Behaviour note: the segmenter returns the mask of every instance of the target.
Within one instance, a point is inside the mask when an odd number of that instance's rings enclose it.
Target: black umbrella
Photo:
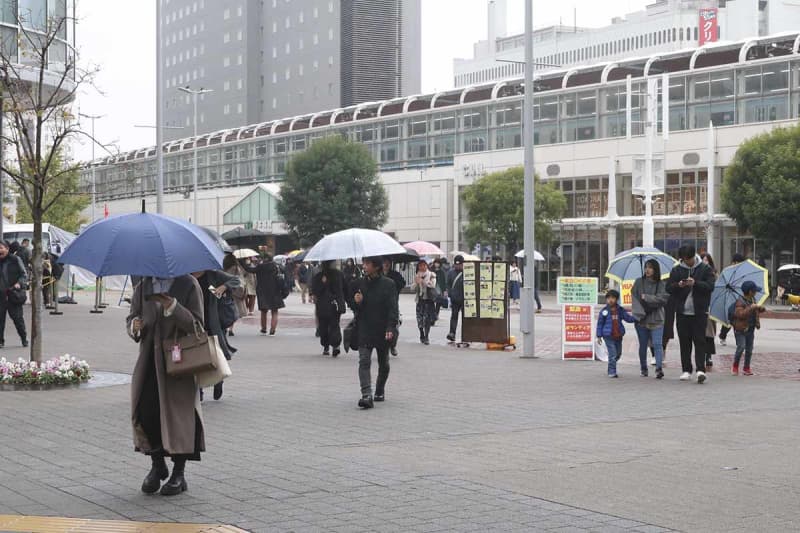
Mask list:
[[[414,250],[410,248],[404,246],[406,253],[387,256],[385,256],[389,259],[394,263],[404,263],[417,262],[420,257],[418,253]]]
[[[205,227],[200,228],[211,237],[219,246],[224,253],[231,253],[234,251],[230,246],[225,239],[224,239],[215,231]]]
[[[262,237],[266,237],[267,233],[258,230],[239,227],[222,234],[222,238],[228,241],[257,238]]]

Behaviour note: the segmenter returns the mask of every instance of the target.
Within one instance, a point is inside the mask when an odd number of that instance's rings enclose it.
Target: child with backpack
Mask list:
[[[728,311],[729,319],[733,327],[736,343],[736,348],[733,365],[731,371],[733,375],[739,375],[739,363],[744,352],[744,360],[743,375],[752,376],[751,363],[754,341],[754,334],[756,329],[760,329],[760,319],[759,315],[765,311],[765,307],[758,305],[755,301],[756,294],[763,290],[751,281],[746,281],[741,285],[742,297],[737,299]]]
[[[622,341],[625,334],[625,330],[623,322],[635,323],[636,319],[618,303],[620,296],[619,292],[613,289],[606,292],[606,305],[600,312],[596,328],[596,335],[598,339],[598,344],[605,343],[608,353],[608,377],[613,378],[618,378],[616,366],[617,361],[622,357]]]

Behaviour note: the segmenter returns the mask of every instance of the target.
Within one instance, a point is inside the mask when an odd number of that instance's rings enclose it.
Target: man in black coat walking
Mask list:
[[[707,324],[711,294],[714,288],[715,280],[713,271],[710,266],[704,263],[696,253],[694,246],[684,245],[679,250],[680,263],[672,269],[666,288],[670,296],[670,303],[674,305],[683,373],[679,380],[690,381],[693,370],[692,363],[692,345],[694,345],[696,377],[698,383],[703,384],[706,379],[705,333]]]
[[[0,241],[0,348],[4,347],[5,341],[5,333],[6,313],[10,316],[20,337],[23,348],[28,346],[26,327],[23,314],[23,307],[26,295],[27,285],[27,270],[20,257],[9,253],[9,247],[7,243]]]
[[[380,402],[385,400],[385,386],[389,373],[389,347],[397,333],[399,313],[395,287],[393,282],[381,274],[383,261],[378,257],[364,259],[364,271],[366,275],[359,283],[353,299],[358,329],[359,363],[359,377],[362,396],[358,403],[359,407],[366,409],[374,407],[373,400]],[[371,357],[373,348],[377,354],[379,368],[374,399],[372,395],[371,374]]]
[[[451,315],[449,332],[447,336],[448,341],[455,342],[459,316],[463,308],[464,300],[464,291],[463,268],[464,258],[460,254],[454,258],[453,265],[455,266],[447,273],[447,294],[450,300],[451,310]]]
[[[393,268],[392,261],[388,258],[384,258],[383,263],[383,275],[390,279],[395,284],[398,307],[399,309],[399,298],[401,291],[406,287],[406,282],[401,273],[397,271]],[[390,351],[393,356],[398,356],[397,345],[398,339],[398,335],[395,335],[390,345]],[[398,323],[400,322],[398,318]]]
[[[320,342],[323,347],[323,355],[331,354],[330,350],[332,346],[332,356],[337,357],[340,353],[340,345],[342,341],[342,335],[340,325],[340,317],[345,311],[344,278],[341,272],[334,267],[332,261],[327,261],[322,264],[322,270],[315,275],[311,282],[311,293],[315,306]]]

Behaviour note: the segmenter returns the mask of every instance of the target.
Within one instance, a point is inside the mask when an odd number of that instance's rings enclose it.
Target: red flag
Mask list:
[[[699,46],[702,46],[707,43],[718,41],[719,37],[718,26],[718,8],[707,8],[699,10]]]

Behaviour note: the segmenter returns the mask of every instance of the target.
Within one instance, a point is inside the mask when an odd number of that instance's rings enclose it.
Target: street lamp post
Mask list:
[[[201,87],[200,89],[191,89],[188,85],[184,87],[178,87],[178,90],[191,95],[193,99],[193,221],[196,225],[198,222],[199,211],[198,206],[198,161],[197,138],[197,126],[198,122],[197,109],[197,99],[198,95],[209,93],[214,91],[211,89],[205,89]]]
[[[91,155],[92,161],[91,184],[91,222],[93,223],[96,219],[96,198],[95,151],[96,140],[95,135],[95,120],[103,117],[105,115],[92,115],[81,113],[78,115],[91,121],[92,152]]]
[[[520,329],[523,334],[523,352],[522,357],[531,358],[535,357],[535,319],[533,307],[535,286],[535,265],[534,252],[535,248],[534,229],[535,208],[534,195],[534,183],[535,177],[534,156],[533,71],[534,67],[533,44],[533,0],[525,0],[525,61],[524,82],[525,86],[524,97],[524,121],[523,125],[524,147],[524,247],[526,255]]]
[[[162,25],[162,0],[156,0],[156,38],[157,42],[156,51],[156,60],[157,64],[156,73],[156,163],[156,210],[158,214],[163,213],[163,132],[162,128],[163,112],[163,55],[162,48],[163,44],[162,40],[163,36]]]

